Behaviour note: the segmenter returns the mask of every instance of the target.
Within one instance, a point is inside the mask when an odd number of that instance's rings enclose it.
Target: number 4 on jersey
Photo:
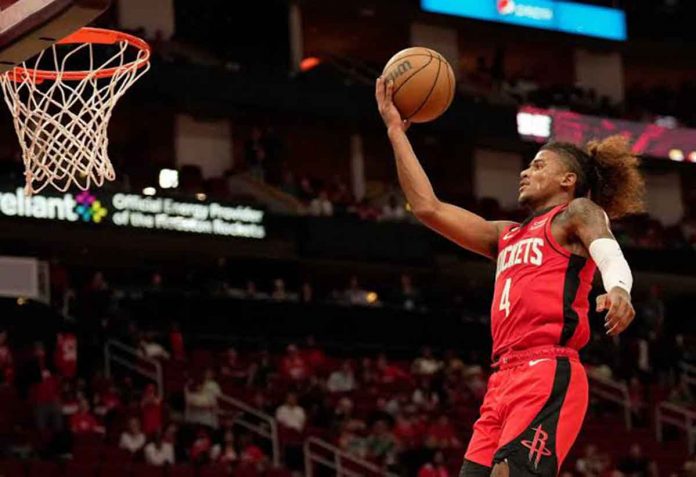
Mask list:
[[[505,317],[507,318],[509,314],[510,306],[509,296],[511,284],[511,278],[507,278],[505,282],[500,300],[499,306],[499,310],[505,310]]]

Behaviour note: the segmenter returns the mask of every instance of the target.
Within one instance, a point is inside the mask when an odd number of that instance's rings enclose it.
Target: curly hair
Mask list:
[[[640,161],[632,152],[628,140],[619,134],[600,140],[592,140],[582,149],[570,143],[552,142],[545,145],[540,149],[555,152],[561,156],[569,169],[577,175],[577,181],[574,193],[574,197],[588,197],[603,208],[611,219],[644,212],[645,181],[639,169]]]

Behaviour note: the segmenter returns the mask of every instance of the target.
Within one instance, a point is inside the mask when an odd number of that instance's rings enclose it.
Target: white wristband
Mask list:
[[[589,251],[591,256],[601,273],[605,290],[608,292],[615,287],[619,287],[625,290],[630,294],[633,282],[632,274],[629,266],[624,257],[620,247],[616,240],[607,238],[600,238],[595,240],[590,244]]]

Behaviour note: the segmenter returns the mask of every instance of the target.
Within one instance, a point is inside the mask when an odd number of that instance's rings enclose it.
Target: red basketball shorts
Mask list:
[[[502,460],[508,463],[511,477],[528,476],[556,476],[581,428],[588,404],[588,387],[587,376],[575,350],[556,347],[546,347],[511,353],[502,357],[496,371],[490,376],[479,418],[474,425],[473,434],[465,455],[466,459],[485,466],[491,467]]]

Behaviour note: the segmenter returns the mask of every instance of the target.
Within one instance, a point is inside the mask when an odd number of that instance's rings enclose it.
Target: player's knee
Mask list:
[[[491,477],[491,468],[465,459],[460,472],[459,477]]]
[[[493,468],[491,473],[491,477],[509,477],[509,468],[507,463],[505,462],[500,462],[496,464],[495,464]]]

